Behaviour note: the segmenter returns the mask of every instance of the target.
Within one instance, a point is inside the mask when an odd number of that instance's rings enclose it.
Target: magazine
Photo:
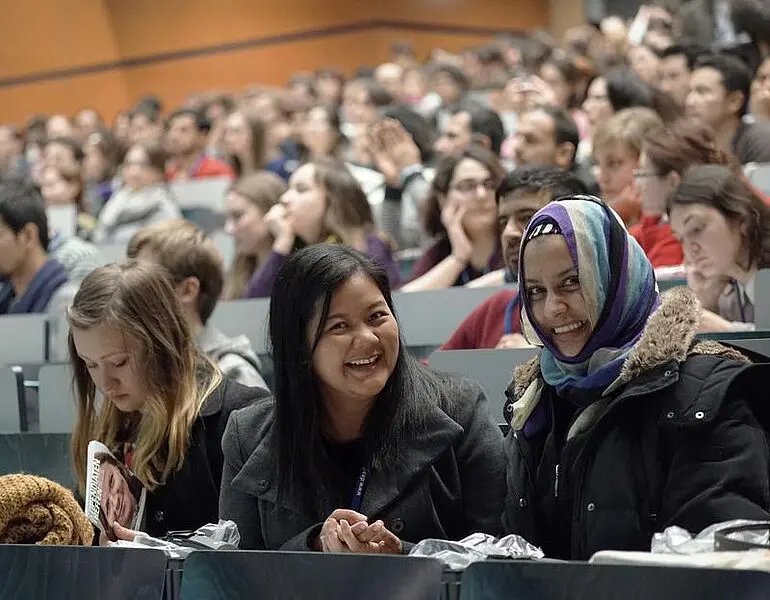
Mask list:
[[[97,441],[91,441],[88,446],[88,454],[86,487],[85,512],[90,521],[111,541],[117,541],[113,528],[113,523],[117,522],[124,527],[137,531],[142,529],[144,511],[146,500],[146,491],[139,481],[123,463],[114,456],[106,446]]]

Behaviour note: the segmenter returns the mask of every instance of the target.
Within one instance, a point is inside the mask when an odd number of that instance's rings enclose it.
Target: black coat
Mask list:
[[[360,511],[368,516],[370,523],[381,518],[390,530],[405,542],[415,543],[427,538],[460,539],[473,532],[499,533],[504,493],[504,460],[501,431],[491,417],[486,398],[478,385],[446,377],[442,386],[441,397],[426,401],[425,428],[403,434],[404,446],[399,453],[400,461],[391,471],[371,473]],[[274,409],[273,400],[265,400],[233,414],[223,440],[225,463],[220,501],[220,517],[235,521],[239,527],[242,549],[309,550],[321,527],[318,516],[307,514],[303,499],[289,493],[279,503],[271,441]]]
[[[225,377],[222,382],[205,402],[198,419],[194,422],[186,457],[182,467],[161,487],[147,494],[144,531],[154,537],[160,537],[171,531],[183,531],[194,530],[208,523],[216,523],[218,519],[218,505],[223,463],[221,442],[230,414],[234,411],[245,407],[268,395],[264,389],[245,387]]]
[[[770,382],[770,365],[749,365],[735,352],[712,342],[692,344],[696,318],[687,317],[691,306],[689,293],[677,292],[665,299],[663,308],[651,318],[645,333],[624,366],[623,381],[603,404],[601,400],[556,432],[552,418],[551,427],[525,436],[523,425],[531,411],[522,411],[523,405],[537,395],[558,414],[560,398],[547,386],[542,386],[537,361],[520,368],[514,385],[517,404],[505,406],[509,415],[513,413],[512,429],[505,442],[507,461],[507,494],[503,523],[507,533],[517,533],[544,549],[547,556],[583,560],[602,550],[649,550],[652,535],[674,524],[695,533],[715,523],[735,519],[768,519],[770,507],[770,458],[766,434],[752,405],[762,406],[766,392],[755,381]]]

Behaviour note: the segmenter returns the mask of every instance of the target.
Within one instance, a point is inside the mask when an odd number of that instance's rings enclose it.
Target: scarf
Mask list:
[[[529,341],[543,348],[540,355],[541,372],[545,382],[578,404],[598,396],[590,390],[603,390],[619,376],[624,361],[641,335],[649,317],[659,304],[659,295],[653,269],[642,248],[628,233],[619,216],[599,199],[589,196],[572,196],[548,204],[532,218],[524,235],[519,262],[519,282],[526,282],[523,256],[529,241],[542,235],[563,235],[579,279],[581,292],[589,314],[592,333],[582,350],[574,358],[562,355],[534,318],[530,301],[526,292],[522,296],[522,330]]]
[[[55,259],[49,259],[36,273],[25,293],[16,299],[13,288],[10,282],[0,285],[0,314],[21,314],[44,313],[51,299],[59,288],[67,282],[67,273],[63,265]]]

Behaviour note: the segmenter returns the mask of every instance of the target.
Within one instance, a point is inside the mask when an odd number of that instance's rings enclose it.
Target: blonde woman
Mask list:
[[[131,262],[98,268],[85,278],[68,313],[70,326],[69,349],[74,375],[78,417],[73,434],[73,458],[79,493],[84,494],[88,442],[95,439],[103,443],[129,468],[148,491],[145,520],[140,529],[157,538],[172,530],[192,530],[218,519],[218,499],[223,462],[221,438],[230,413],[265,395],[262,390],[243,387],[223,377],[217,367],[198,351],[178,300],[163,268],[152,263]],[[118,538],[132,540],[135,532],[111,523]],[[102,393],[103,402],[97,401],[97,391]]]

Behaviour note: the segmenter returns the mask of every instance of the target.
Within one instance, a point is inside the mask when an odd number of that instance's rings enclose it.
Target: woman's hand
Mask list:
[[[268,212],[265,216],[265,222],[271,235],[274,239],[273,250],[281,254],[286,255],[290,254],[295,241],[295,234],[291,217],[287,214],[286,207],[282,204],[275,204]]]
[[[387,529],[382,521],[377,521],[369,526],[366,516],[351,510],[343,509],[336,509],[324,523],[320,534],[314,544],[315,549],[324,552],[386,553],[400,554],[403,548],[400,539]]]
[[[701,333],[725,332],[730,330],[730,322],[718,315],[706,309],[702,309],[700,316],[698,332]]]
[[[118,541],[124,541],[133,542],[139,532],[137,531],[126,528],[121,525],[116,521],[111,528]],[[100,546],[108,546],[111,542],[104,532],[100,532],[99,542]]]
[[[410,135],[399,122],[393,119],[386,119],[372,126],[370,133],[370,149],[375,164],[390,186],[395,187],[399,185],[401,172],[408,167],[421,164],[421,158],[419,149]]]
[[[442,210],[441,217],[442,223],[446,229],[452,250],[452,256],[464,264],[467,264],[470,260],[473,248],[472,243],[464,229],[463,222],[467,209],[456,202],[450,201],[446,205]]]
[[[706,278],[698,269],[690,265],[686,265],[686,279],[688,288],[695,294],[704,309],[710,311],[715,312],[718,310],[719,298],[723,292],[728,282],[723,279]]]
[[[521,333],[512,333],[503,335],[496,346],[496,349],[508,349],[531,348],[533,347]]]

